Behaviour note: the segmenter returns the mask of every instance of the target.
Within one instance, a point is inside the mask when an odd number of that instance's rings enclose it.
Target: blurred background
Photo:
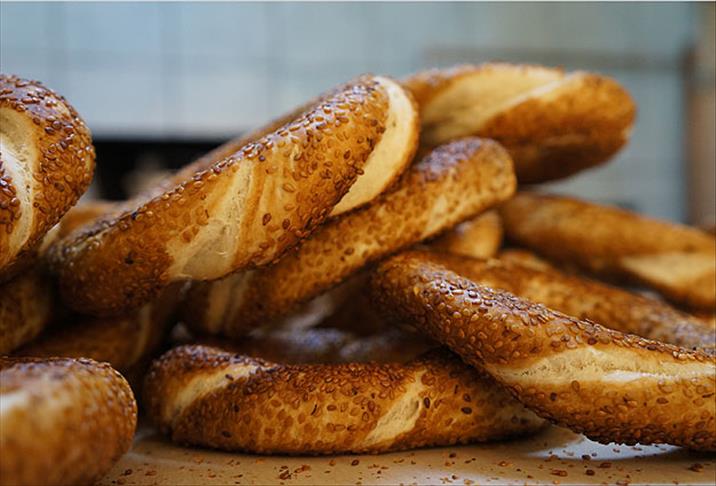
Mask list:
[[[630,90],[640,109],[631,144],[610,164],[553,185],[554,190],[627,206],[652,215],[699,224],[714,224],[716,102],[714,91],[715,3],[578,3],[126,3],[1,3],[0,8],[0,71],[40,80],[69,99],[92,128],[98,151],[98,175],[94,193],[113,198],[122,198],[137,180],[128,175],[138,168],[176,168],[225,140],[265,122],[334,85],[367,71],[400,77],[427,67],[498,60],[541,63],[573,69],[589,69],[613,76]]]

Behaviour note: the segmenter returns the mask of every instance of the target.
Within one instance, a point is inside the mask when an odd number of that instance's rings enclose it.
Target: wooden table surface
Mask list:
[[[105,485],[194,484],[275,484],[298,485],[371,484],[454,484],[458,485],[487,484],[653,484],[716,484],[716,454],[696,453],[670,446],[630,446],[598,444],[565,429],[551,427],[534,437],[514,441],[465,446],[417,450],[379,455],[352,455],[317,457],[264,456],[220,452],[174,445],[144,424],[138,432],[134,447],[99,484]]]

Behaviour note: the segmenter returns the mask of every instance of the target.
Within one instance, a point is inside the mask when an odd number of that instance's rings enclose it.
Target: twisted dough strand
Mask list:
[[[503,144],[515,161],[515,170],[520,183],[532,183],[561,178],[606,161],[623,146],[629,138],[636,111],[634,102],[624,88],[610,78],[581,71],[566,73],[561,70],[529,65],[515,65],[499,63],[488,63],[476,66],[465,65],[422,72],[403,80],[403,84],[412,92],[419,106],[422,126],[421,145],[431,147],[466,136],[477,136],[494,139]]]
[[[716,451],[716,357],[614,331],[588,321],[582,321],[504,292],[479,285],[416,253],[405,253],[388,260],[375,272],[373,284],[375,298],[386,312],[410,322],[460,355],[466,362],[484,370],[509,389],[520,401],[539,415],[598,441],[632,444],[666,443],[707,451]]]
[[[716,308],[716,239],[697,229],[652,219],[618,208],[600,205],[572,198],[525,192],[519,194],[500,208],[507,237],[512,240],[558,262],[576,265],[591,272],[608,277],[622,277],[655,289],[674,302],[711,312]]]
[[[185,322],[199,331],[237,336],[270,319],[289,313],[298,305],[328,290],[368,264],[400,249],[428,238],[510,197],[516,184],[509,155],[497,144],[488,140],[468,138],[439,147],[407,171],[393,190],[380,196],[367,206],[327,223],[294,252],[288,254],[272,266],[231,276],[219,282],[193,285],[187,300]]]
[[[540,270],[505,261],[492,260],[488,261],[442,254],[438,255],[426,255],[427,259],[459,273],[478,284],[512,293],[517,296],[578,318],[589,320],[619,331],[691,349],[699,349],[710,354],[716,354],[716,331],[703,320],[680,311],[663,302],[578,276],[564,274],[553,268]]]
[[[236,153],[185,179],[166,192],[120,215],[104,218],[87,230],[75,233],[51,249],[50,255],[66,303],[77,311],[98,315],[118,314],[145,303],[172,282],[187,279],[212,280],[247,267],[267,264],[314,230],[348,191],[367,165],[390,171],[398,169],[413,152],[415,140],[399,130],[403,118],[414,120],[410,96],[389,79],[365,77],[345,87],[291,123],[244,147]],[[386,125],[392,116],[398,120],[396,124]],[[369,161],[374,154],[381,160]]]
[[[382,144],[383,154],[375,153],[371,155],[363,168],[361,177],[357,179],[348,192],[332,209],[330,215],[336,216],[367,203],[392,185],[412,160],[416,150],[419,131],[418,111],[413,98],[395,83],[383,77],[376,78],[383,80],[391,102],[394,106],[388,114],[385,124],[392,140]],[[245,146],[262,138],[288,124],[316,106],[329,100],[346,89],[350,89],[351,82],[336,87],[262,127],[235,138],[221,145],[180,170],[170,178],[140,197],[149,200],[200,171],[208,169],[214,164],[238,152]],[[388,151],[394,151],[390,158],[385,156]],[[399,145],[405,145],[408,149],[403,151]],[[385,163],[387,158],[393,166]]]
[[[223,351],[216,348],[195,345],[175,348],[156,361],[147,379],[144,394],[148,399],[150,416],[174,441],[229,450],[241,450],[260,453],[316,454],[382,452],[412,448],[501,439],[536,431],[543,425],[542,421],[523,408],[508,395],[445,350],[437,350],[404,364],[352,363],[342,364],[280,364]]]

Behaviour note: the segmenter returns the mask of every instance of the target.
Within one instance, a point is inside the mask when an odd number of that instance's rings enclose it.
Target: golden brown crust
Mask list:
[[[35,338],[51,321],[54,315],[54,290],[50,279],[41,268],[35,268],[15,277],[10,281],[0,285],[0,355],[8,353]]]
[[[603,206],[572,198],[530,193],[521,193],[500,208],[507,237],[512,240],[558,262],[574,264],[599,275],[624,278],[654,288],[670,300],[703,310],[712,310],[716,304],[716,240],[696,229],[652,219],[616,207]]]
[[[102,200],[93,200],[81,203],[69,210],[63,217],[59,223],[56,238],[61,239],[66,237],[77,229],[89,224],[97,219],[118,209],[120,203]]]
[[[518,248],[507,248],[500,251],[497,257],[502,261],[512,262],[512,263],[539,270],[547,270],[555,268],[547,261],[538,256],[534,253],[530,251]]]
[[[13,355],[18,356],[42,358],[51,357],[86,358],[101,362],[106,362],[122,373],[129,371],[156,351],[166,335],[173,316],[176,304],[181,294],[174,288],[167,288],[162,294],[159,299],[123,317],[96,318],[81,316],[66,317],[65,322],[54,327],[35,340],[16,350]]]
[[[102,219],[88,230],[74,234],[52,249],[51,256],[67,304],[76,310],[94,314],[115,314],[146,302],[171,282],[186,279],[206,280],[219,278],[242,268],[267,264],[314,230],[352,186],[370,156],[386,138],[386,119],[390,116],[389,91],[377,78],[365,77],[348,86],[293,122],[244,147],[240,151],[183,181],[170,190],[119,216]],[[403,139],[404,144],[386,157],[401,157],[413,148]]]
[[[354,363],[286,365],[229,353],[215,348],[200,346],[182,346],[169,352],[155,362],[146,382],[145,390],[151,418],[177,442],[231,450],[240,450],[261,453],[317,454],[377,452],[500,439],[533,432],[542,427],[542,422],[515,402],[504,392],[445,350],[432,352],[405,364]]]
[[[105,474],[130,447],[136,426],[137,408],[132,392],[124,378],[108,365],[84,359],[57,359],[37,360],[0,357],[0,451],[0,483],[9,485],[18,484],[55,485],[92,483]]]
[[[94,151],[89,130],[72,106],[62,97],[35,81],[29,81],[13,76],[0,74],[0,281],[10,278],[32,260],[31,255],[44,236],[77,201],[89,185],[94,171]]]
[[[555,269],[537,269],[506,261],[492,260],[488,261],[442,254],[429,259],[463,275],[478,284],[512,293],[517,296],[580,319],[587,319],[615,330],[692,349],[699,349],[710,354],[716,354],[716,331],[705,325],[703,320],[682,312],[663,302],[579,276],[564,274]]]
[[[517,82],[524,80],[515,91],[519,91],[527,87],[535,88],[561,79],[564,75],[564,70],[557,68],[548,68],[540,65],[522,64],[512,64],[496,62],[491,62],[478,65],[461,64],[446,68],[433,68],[413,74],[402,80],[403,85],[412,93],[422,112],[440,94],[452,88],[459,82],[477,74],[488,76],[495,74],[500,74],[516,78]]]
[[[420,127],[417,105],[409,92],[402,90],[398,96],[395,92],[389,98],[398,105],[402,104],[402,119],[388,117],[385,124],[404,125],[399,132],[403,143],[408,149],[399,154],[392,168],[384,166],[377,170],[364,166],[363,174],[370,172],[373,177],[369,179],[364,177],[359,178],[349,191],[331,211],[332,217],[365,204],[394,184],[413,158],[417,150]],[[140,196],[148,200],[175,186],[195,173],[206,169],[237,152],[242,148],[254,141],[262,138],[288,124],[313,108],[345,90],[350,88],[351,82],[336,87],[263,126],[233,139],[214,149],[180,170],[172,177]],[[399,86],[389,79],[388,88],[394,90]],[[380,77],[379,79],[388,80],[388,78]]]
[[[328,223],[308,239],[294,252],[289,253],[272,266],[241,274],[233,275],[219,282],[193,285],[186,302],[189,313],[185,314],[185,322],[199,331],[237,336],[280,315],[288,314],[300,304],[328,290],[365,266],[398,250],[428,238],[510,197],[516,188],[510,158],[499,145],[491,141],[469,138],[439,147],[406,172],[393,191],[380,196],[367,206]]]
[[[104,202],[90,202],[71,208],[54,228],[46,234],[41,244],[33,253],[34,262],[32,268],[8,281],[0,285],[0,354],[7,354],[38,336],[50,324],[61,321],[68,314],[67,310],[57,302],[56,290],[50,276],[47,271],[44,256],[47,247],[56,239],[64,237],[74,229],[95,219],[113,208],[115,204]],[[107,361],[98,356],[97,361]],[[85,356],[92,358],[96,356]]]
[[[374,296],[386,312],[414,323],[419,328],[460,355],[466,362],[486,371],[510,390],[516,398],[540,415],[598,441],[634,444],[667,443],[707,451],[716,451],[716,357],[614,331],[588,321],[582,321],[503,292],[479,285],[432,261],[429,253],[404,253],[385,262],[375,273],[373,282]]]
[[[612,79],[594,74],[582,72],[565,73],[561,70],[537,66],[489,63],[475,66],[465,65],[445,70],[432,70],[409,77],[402,82],[413,94],[420,107],[423,128],[422,143],[431,147],[462,136],[478,136],[495,139],[505,146],[513,158],[518,179],[523,183],[532,183],[561,178],[606,161],[623,146],[628,139],[635,116],[635,105],[628,93]]]
[[[442,235],[431,243],[431,247],[451,253],[476,258],[490,258],[495,256],[501,246],[503,233],[501,220],[497,211],[491,210],[462,223]]]

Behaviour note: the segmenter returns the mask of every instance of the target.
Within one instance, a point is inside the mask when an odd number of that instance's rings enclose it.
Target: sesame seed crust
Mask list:
[[[625,144],[629,137],[636,113],[634,102],[624,88],[610,78],[581,71],[570,73],[540,66],[489,63],[480,65],[463,65],[448,69],[422,72],[403,80],[403,84],[412,92],[421,110],[423,144],[434,146],[462,136],[478,136],[495,139],[504,145],[514,159],[517,176],[521,183],[534,183],[566,177],[582,170],[605,162]]]
[[[205,346],[192,345],[173,349],[156,361],[146,380],[144,392],[152,420],[176,442],[234,451],[238,450],[259,453],[306,454],[375,453],[413,448],[494,440],[526,434],[540,429],[544,422],[523,408],[506,393],[445,350],[432,351],[404,364],[354,363],[330,364],[278,364]],[[198,381],[211,382],[211,386],[191,395],[191,401],[182,398]]]
[[[632,444],[666,443],[706,451],[716,451],[716,357],[612,330],[586,320],[580,320],[517,297],[476,283],[431,260],[428,253],[407,252],[386,261],[375,272],[372,284],[374,298],[384,311],[398,318],[407,320],[458,354],[468,363],[489,373],[527,407],[555,423],[584,434],[596,441]]]
[[[173,281],[189,279],[202,280],[216,279],[243,268],[268,264],[312,232],[353,185],[370,155],[381,144],[390,107],[386,90],[376,78],[364,77],[324,100],[300,117],[182,181],[166,192],[121,215],[101,220],[91,228],[77,233],[51,249],[50,255],[66,304],[81,312],[98,315],[116,314],[146,302]]]
[[[698,349],[709,354],[716,354],[716,330],[701,319],[678,310],[662,301],[647,297],[580,276],[564,274],[556,269],[536,269],[505,260],[483,260],[443,254],[432,256],[430,260],[461,274],[480,285],[509,292],[517,296],[580,319],[586,319],[616,330],[694,350]]]
[[[509,155],[496,142],[475,138],[467,138],[437,148],[406,172],[392,191],[383,194],[368,205],[327,223],[298,247],[296,251],[288,253],[274,265],[246,273],[233,275],[220,285],[231,285],[233,298],[226,301],[223,310],[209,313],[212,287],[215,283],[193,285],[185,302],[184,321],[199,331],[238,336],[269,320],[289,313],[308,300],[330,289],[367,265],[401,249],[433,236],[509,198],[514,192],[516,183]]]
[[[72,484],[89,484],[101,478],[130,447],[136,427],[137,409],[133,394],[124,378],[107,364],[85,359],[69,359],[59,358],[42,360],[0,357],[0,398],[2,405],[0,416],[0,476],[3,484],[45,484],[49,485]]]
[[[363,182],[369,184],[372,192],[366,194],[362,190],[360,196],[349,198],[344,197],[332,210],[330,215],[334,216],[365,204],[391,186],[396,181],[413,158],[417,149],[419,132],[418,107],[408,90],[399,89],[399,84],[393,80],[382,76],[377,78],[381,84],[393,92],[388,96],[390,103],[409,105],[402,110],[398,109],[394,120],[386,119],[386,130],[390,130],[389,124],[393,124],[392,129],[402,124],[406,125],[405,130],[399,134],[404,135],[402,157],[399,150],[395,151],[393,168],[385,164],[375,171],[364,165],[364,172],[372,171],[379,175],[369,180],[360,177],[348,193],[356,193],[357,184]],[[297,118],[352,86],[352,81],[335,87],[292,111],[261,127],[233,139],[214,149],[180,170],[173,176],[140,196],[145,199],[158,195],[186,179],[239,151],[245,146],[273,132],[290,123]]]
[[[34,257],[34,251],[44,236],[77,201],[90,184],[93,175],[95,154],[89,130],[72,106],[61,96],[36,81],[25,80],[12,75],[0,74],[0,281],[9,279],[31,263]]]
[[[567,197],[523,192],[500,207],[507,238],[558,262],[576,265],[583,269],[601,276],[624,279],[653,288],[670,300],[697,309],[712,311],[716,306],[716,240],[698,229],[648,218],[626,210]]]

